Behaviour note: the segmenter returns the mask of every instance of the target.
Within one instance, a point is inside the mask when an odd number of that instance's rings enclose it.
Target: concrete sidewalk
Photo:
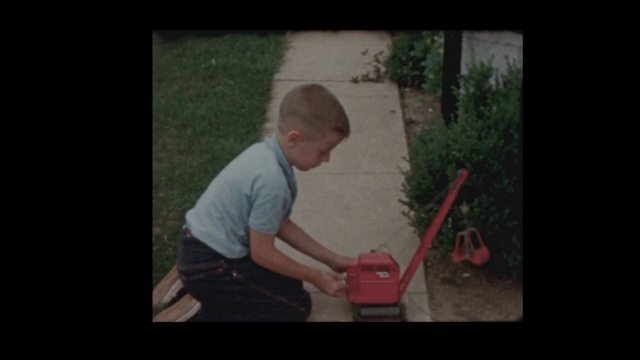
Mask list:
[[[319,83],[331,90],[343,105],[351,123],[351,137],[333,150],[330,162],[308,172],[295,171],[299,190],[292,218],[315,239],[338,253],[354,257],[374,249],[383,249],[391,253],[400,266],[403,273],[419,245],[420,238],[408,224],[408,219],[400,212],[406,209],[398,200],[404,197],[401,191],[402,178],[401,169],[408,169],[408,155],[398,88],[394,82],[375,83],[369,82],[351,83],[351,78],[373,71],[373,55],[380,51],[388,53],[392,38],[385,32],[356,31],[289,32],[290,47],[285,56],[285,62],[274,78],[272,97],[263,131],[264,136],[272,134],[275,128],[280,100],[290,89],[304,83]],[[351,305],[345,297],[334,298],[323,294],[309,283],[304,285],[312,294],[314,306],[309,321],[352,321]],[[424,269],[421,264],[402,300],[406,305],[407,321],[430,321]],[[299,253],[278,241],[278,248],[296,260],[315,268],[326,269],[324,265]]]

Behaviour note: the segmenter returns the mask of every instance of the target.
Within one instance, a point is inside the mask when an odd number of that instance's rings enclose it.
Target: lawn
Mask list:
[[[280,67],[286,46],[286,37],[281,34],[232,34],[203,37],[190,36],[170,41],[153,34],[152,47],[152,110],[153,114],[152,147],[152,166],[153,188],[152,192],[153,274],[153,287],[157,284],[169,269],[175,264],[179,231],[184,222],[184,215],[194,204],[211,181],[230,161],[251,144],[259,140],[261,129],[264,122],[274,74]]]

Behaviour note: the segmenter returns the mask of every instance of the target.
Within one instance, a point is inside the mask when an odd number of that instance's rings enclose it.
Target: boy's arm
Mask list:
[[[317,270],[304,265],[292,259],[278,250],[275,246],[275,235],[271,235],[265,234],[250,228],[250,254],[253,261],[259,265],[282,275],[311,283],[320,290],[325,293],[332,296],[337,296],[345,294],[347,289],[344,277],[339,274],[331,272]]]
[[[341,273],[346,272],[348,263],[352,259],[335,253],[319,243],[312,238],[294,222],[290,220],[281,225],[278,231],[277,236],[295,249],[325,264],[336,272]]]

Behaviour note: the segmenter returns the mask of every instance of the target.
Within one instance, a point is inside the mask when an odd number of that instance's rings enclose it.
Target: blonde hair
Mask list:
[[[336,132],[342,134],[346,139],[350,134],[350,126],[348,118],[342,106],[336,97],[328,89],[321,85],[317,84],[305,84],[294,88],[285,95],[280,105],[280,113],[278,123],[278,131],[285,133],[292,130],[298,130],[305,136],[310,139],[316,139],[321,138],[327,135],[331,132]]]

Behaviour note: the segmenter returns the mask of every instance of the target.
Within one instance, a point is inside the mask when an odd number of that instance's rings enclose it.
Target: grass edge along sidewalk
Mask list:
[[[152,48],[152,107],[153,111],[152,150],[152,166],[153,188],[152,193],[153,273],[152,287],[156,285],[175,263],[179,230],[184,221],[184,215],[223,167],[251,144],[259,140],[271,94],[273,78],[282,63],[287,44],[285,34],[238,34],[202,37],[189,36],[175,40],[167,40],[153,33]]]

